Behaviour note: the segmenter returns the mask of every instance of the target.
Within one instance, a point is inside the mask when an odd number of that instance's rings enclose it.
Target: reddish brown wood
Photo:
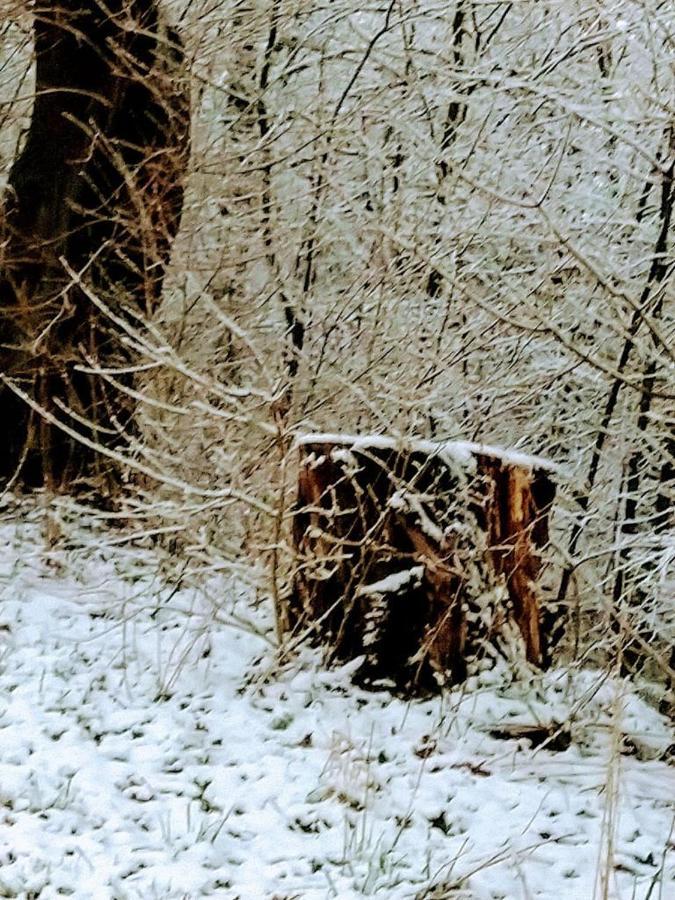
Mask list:
[[[392,679],[402,688],[430,688],[463,680],[471,661],[490,654],[516,630],[527,659],[536,666],[543,663],[547,645],[542,633],[538,584],[542,550],[548,542],[548,511],[556,493],[549,468],[543,461],[517,457],[480,447],[444,445],[444,449],[421,441],[397,447],[393,441],[317,436],[301,445],[297,508],[294,517],[294,540],[298,564],[288,608],[288,626],[295,634],[304,630],[331,648],[331,657],[344,660],[365,656],[360,672],[363,680]]]

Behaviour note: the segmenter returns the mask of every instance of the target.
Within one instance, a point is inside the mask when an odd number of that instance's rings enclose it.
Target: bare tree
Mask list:
[[[30,128],[10,173],[3,212],[0,305],[0,413],[8,423],[0,458],[1,478],[29,485],[68,486],[79,479],[108,478],[116,467],[104,452],[124,444],[132,427],[133,402],[129,394],[135,353],[120,337],[119,321],[140,313],[148,315],[157,307],[171,244],[180,220],[189,128],[187,96],[182,78],[182,49],[177,33],[162,27],[155,0],[110,0],[109,4],[92,0],[51,0],[34,6],[35,98]]]

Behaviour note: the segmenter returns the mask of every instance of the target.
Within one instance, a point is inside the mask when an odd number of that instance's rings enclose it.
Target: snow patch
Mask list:
[[[244,588],[233,580],[178,590],[157,578],[159,560],[148,551],[106,546],[106,534],[89,537],[96,550],[46,548],[35,525],[21,521],[0,528],[0,584],[6,650],[0,662],[0,895],[12,897],[69,895],[77,900],[206,897],[247,900],[292,896],[308,900],[377,896],[398,900],[454,894],[458,884],[474,900],[527,896],[540,899],[592,897],[606,835],[608,787],[614,775],[614,856],[609,876],[616,896],[675,895],[675,863],[671,855],[675,770],[657,755],[668,731],[667,722],[638,698],[630,686],[601,672],[560,670],[515,680],[505,664],[472,677],[467,684],[433,699],[411,702],[354,687],[349,678],[363,660],[326,670],[319,653],[305,648],[280,672],[265,640],[272,632],[271,609],[251,606]],[[565,752],[531,749],[525,741],[498,740],[489,734],[497,723],[570,722],[572,742]],[[632,752],[616,757],[616,732],[654,737],[650,760]],[[419,566],[369,586],[387,591],[422,573]]]
[[[378,581],[365,585],[361,585],[356,592],[357,596],[368,596],[378,594],[396,593],[412,582],[420,582],[424,574],[424,565],[419,565],[399,572],[393,573]]]
[[[353,435],[342,433],[306,433],[296,437],[296,446],[329,444],[342,445],[352,452],[363,452],[369,450],[395,450],[421,453],[442,458],[449,464],[455,463],[466,467],[471,466],[476,455],[483,455],[498,459],[506,464],[517,465],[552,472],[559,471],[559,467],[553,462],[545,458],[513,450],[480,443],[463,441],[436,441],[407,437],[394,437],[382,435]]]

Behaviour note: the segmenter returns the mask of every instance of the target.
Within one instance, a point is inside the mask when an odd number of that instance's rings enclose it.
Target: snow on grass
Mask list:
[[[659,900],[675,897],[675,868],[672,857],[675,772],[666,760],[670,737],[666,722],[625,685],[598,672],[555,672],[514,683],[506,670],[487,673],[441,698],[412,702],[352,687],[347,669],[323,671],[310,650],[278,671],[265,639],[240,623],[250,620],[264,635],[269,623],[264,609],[253,609],[245,591],[226,580],[200,591],[163,584],[154,552],[101,546],[85,554],[45,547],[38,524],[23,515],[0,530],[0,896],[28,898],[266,898],[356,898],[373,894],[388,898],[590,898],[607,874],[607,897]],[[572,743],[564,753],[532,748],[526,740],[499,740],[489,732],[500,725],[554,721],[571,723]]]

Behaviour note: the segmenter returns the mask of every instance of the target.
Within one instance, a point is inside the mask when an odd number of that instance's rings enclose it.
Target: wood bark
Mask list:
[[[364,656],[358,677],[368,682],[391,678],[401,689],[428,689],[463,680],[472,664],[518,645],[529,662],[542,666],[547,660],[547,645],[542,629],[538,581],[542,564],[541,553],[548,542],[548,513],[556,491],[550,471],[544,461],[510,457],[485,448],[412,442],[404,447],[382,440],[317,437],[302,444],[297,505],[294,517],[294,542],[297,553],[297,570],[288,604],[288,629],[295,634],[305,629],[317,640],[330,646],[332,658],[346,660]]]
[[[1,482],[60,488],[115,479],[115,468],[104,450],[124,447],[133,431],[132,377],[128,370],[135,357],[122,336],[125,322],[151,315],[159,301],[165,268],[181,215],[184,177],[189,149],[189,106],[180,39],[160,22],[155,0],[47,0],[34,8],[35,98],[30,127],[21,152],[11,170],[0,221],[0,417],[4,424],[0,458]],[[83,444],[63,428],[82,435],[94,447]],[[112,372],[112,376],[98,375],[91,369]],[[84,290],[68,272],[76,272]]]

